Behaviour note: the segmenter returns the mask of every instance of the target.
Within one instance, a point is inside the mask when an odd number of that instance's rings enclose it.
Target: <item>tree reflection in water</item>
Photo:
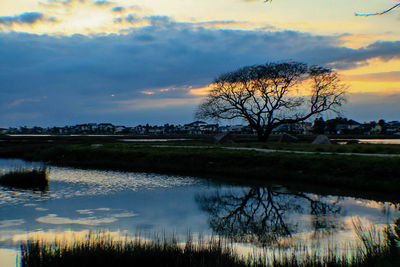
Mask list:
[[[222,235],[236,241],[244,241],[256,243],[260,245],[265,245],[273,243],[284,237],[289,237],[298,230],[302,215],[309,215],[311,222],[311,228],[314,234],[318,234],[322,232],[332,232],[339,226],[338,221],[333,218],[338,216],[341,212],[341,208],[338,204],[339,198],[325,197],[302,193],[293,193],[275,189],[271,187],[253,187],[246,190],[238,191],[234,191],[218,190],[211,194],[197,195],[196,200],[201,209],[209,213],[209,220],[210,226],[216,234]]]

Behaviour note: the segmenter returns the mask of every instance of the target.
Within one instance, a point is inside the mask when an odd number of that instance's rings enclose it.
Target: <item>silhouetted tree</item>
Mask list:
[[[325,130],[326,123],[325,122],[323,118],[322,117],[318,117],[320,118],[315,119],[313,125],[313,130],[312,130],[314,134],[324,134]]]
[[[336,134],[338,131],[338,125],[346,125],[348,122],[349,121],[345,118],[339,117],[334,118],[336,119],[331,119],[326,121],[326,127],[327,131],[331,134]]]
[[[380,119],[380,121],[379,119],[377,123],[381,128],[381,132],[382,134],[386,133],[387,128],[387,124],[385,120],[384,119]]]
[[[268,63],[264,65],[248,66],[235,71],[223,74],[214,80],[212,87],[206,99],[199,106],[195,116],[199,119],[241,119],[247,122],[256,132],[260,141],[266,141],[274,128],[284,124],[291,124],[301,122],[321,113],[328,111],[339,113],[339,109],[345,101],[346,86],[342,84],[336,72],[332,70],[318,66],[308,67],[305,63],[289,62],[287,63]]]

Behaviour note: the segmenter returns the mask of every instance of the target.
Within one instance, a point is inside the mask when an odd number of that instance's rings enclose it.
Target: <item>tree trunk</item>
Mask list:
[[[258,135],[258,141],[262,142],[266,142],[268,138],[269,137],[265,137],[264,134],[260,134],[262,135]]]
[[[271,127],[267,127],[264,131],[257,131],[258,135],[258,141],[263,142],[267,142],[269,137],[272,132],[272,128]]]
[[[267,129],[264,130],[264,135],[263,133],[261,140],[259,137],[259,141],[263,142],[267,142],[270,135],[271,135],[272,131],[272,127],[268,127],[267,125]]]
[[[261,142],[265,142],[266,140],[264,138],[264,132],[263,128],[259,127],[261,128],[256,129],[257,133],[258,141]]]

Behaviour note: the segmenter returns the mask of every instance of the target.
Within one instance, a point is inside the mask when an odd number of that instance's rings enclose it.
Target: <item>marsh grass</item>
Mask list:
[[[31,169],[21,168],[12,170],[6,173],[0,173],[0,185],[6,186],[14,188],[29,189],[38,189],[43,190],[48,187],[49,180],[48,179],[48,169],[45,167],[36,167]]]
[[[50,244],[42,241],[29,241],[25,244],[21,245],[21,266],[25,267],[48,266],[72,266],[76,267],[83,266],[174,266],[178,267],[197,266],[244,266],[245,261],[239,257],[235,255],[233,251],[227,244],[223,244],[220,240],[214,239],[207,242],[193,242],[189,237],[185,244],[179,244],[176,238],[167,239],[165,237],[161,239],[150,241],[137,237],[132,240],[117,241],[106,235],[98,234],[90,235],[84,240],[75,240],[70,245],[55,241],[56,242]]]
[[[384,238],[382,236],[382,232],[377,229],[374,225],[368,224],[366,225],[361,222],[361,220],[357,217],[352,220],[353,227],[356,234],[363,246],[362,254],[366,257],[373,257],[385,253],[386,247],[384,242]]]
[[[174,237],[168,239],[165,235],[161,238],[145,239],[138,235],[133,239],[115,240],[110,235],[98,233],[88,235],[85,239],[75,240],[69,243],[57,241],[48,243],[42,240],[30,240],[21,245],[21,266],[25,267],[92,266],[174,266],[178,267],[203,266],[264,267],[268,266],[285,267],[327,267],[339,267],[350,266],[354,267],[377,266],[398,267],[400,263],[398,255],[390,249],[399,250],[398,246],[391,248],[389,243],[376,228],[362,225],[360,221],[355,220],[353,224],[357,235],[361,241],[361,246],[350,245],[340,249],[336,247],[321,248],[300,243],[292,247],[283,247],[265,248],[260,252],[254,252],[246,256],[238,254],[237,244],[220,238],[212,237],[207,240],[201,237],[194,240],[192,236],[188,236],[186,242],[182,243]]]

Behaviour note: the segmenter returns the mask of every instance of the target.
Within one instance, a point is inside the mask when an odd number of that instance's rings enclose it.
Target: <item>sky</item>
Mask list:
[[[197,105],[205,98],[209,84],[220,74],[249,65],[262,64],[268,62],[297,61],[320,65],[332,68],[340,74],[342,80],[349,86],[348,99],[342,110],[343,115],[361,122],[382,119],[389,120],[400,120],[400,8],[386,15],[363,17],[354,14],[381,11],[395,4],[397,0],[276,0],[266,3],[262,0],[114,0],[0,0],[0,127],[37,126],[60,126],[92,122],[104,122],[132,126],[140,124],[180,124],[192,122]]]

